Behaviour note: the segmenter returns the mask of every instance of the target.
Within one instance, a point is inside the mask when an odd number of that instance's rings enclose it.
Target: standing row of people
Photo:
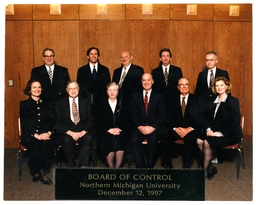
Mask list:
[[[156,144],[161,140],[161,148],[162,165],[166,168],[172,168],[171,156],[175,157],[175,151],[174,140],[183,137],[187,151],[184,156],[183,167],[188,169],[191,165],[191,154],[195,149],[192,143],[197,143],[204,156],[211,157],[211,152],[207,150],[220,147],[232,141],[222,141],[215,146],[202,137],[198,133],[200,125],[205,127],[206,120],[201,120],[197,114],[207,113],[201,103],[213,106],[212,97],[217,97],[212,92],[209,70],[213,70],[215,78],[219,75],[227,77],[219,81],[227,85],[229,77],[227,72],[216,67],[219,58],[215,52],[206,52],[206,69],[199,74],[197,82],[195,96],[189,92],[189,80],[183,77],[181,68],[171,65],[172,54],[169,48],[162,49],[159,54],[160,60],[159,66],[150,73],[144,73],[143,68],[132,63],[132,54],[127,51],[121,52],[121,66],[113,71],[112,83],[108,68],[99,62],[100,53],[98,48],[92,47],[87,50],[88,63],[77,70],[77,81],[70,81],[67,68],[55,64],[55,53],[50,47],[43,50],[42,57],[45,64],[33,69],[25,93],[31,97],[27,100],[20,103],[20,116],[22,132],[21,141],[30,151],[30,155],[34,155],[34,160],[30,160],[30,169],[33,176],[33,181],[41,180],[45,185],[53,183],[46,175],[50,167],[51,152],[46,155],[40,154],[53,149],[49,142],[54,131],[58,133],[65,157],[67,166],[73,166],[76,141],[80,147],[80,154],[79,167],[89,166],[89,155],[90,145],[93,139],[99,141],[102,153],[110,168],[120,168],[127,143],[133,147],[134,154],[137,167],[144,167],[153,168],[156,154]],[[142,154],[141,142],[144,138],[148,139],[148,151],[146,163]],[[181,96],[188,96],[185,100],[186,107],[185,116],[181,114]],[[229,93],[223,101],[222,96],[219,104],[224,104],[225,99],[233,98]],[[214,170],[207,160],[204,168]],[[144,106],[144,99],[147,92],[147,112]],[[216,136],[211,132],[206,132],[207,136]],[[221,134],[226,137],[225,132],[217,129]],[[42,109],[40,105],[49,106]],[[193,109],[199,104],[199,109]],[[237,103],[233,103],[237,110]],[[216,130],[209,125],[212,131]],[[205,103],[208,98],[210,103]],[[233,126],[237,126],[236,120]],[[237,117],[236,113],[231,115]]]

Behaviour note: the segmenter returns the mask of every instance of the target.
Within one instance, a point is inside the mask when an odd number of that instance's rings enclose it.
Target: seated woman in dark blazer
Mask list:
[[[45,103],[40,97],[42,90],[41,84],[38,80],[33,80],[28,82],[24,93],[30,97],[27,100],[20,102],[20,114],[21,132],[22,130],[21,139],[21,144],[27,148],[29,159],[29,165],[30,171],[33,176],[33,182],[40,180],[43,184],[50,185],[52,184],[52,181],[46,176],[46,172],[49,172],[52,164],[52,160],[54,155],[54,151],[51,138],[53,129],[54,127],[54,123],[48,111],[49,109]]]
[[[117,99],[118,92],[119,86],[114,82],[110,82],[107,86],[107,92],[108,98],[103,100],[99,109],[101,113],[99,117],[100,136],[101,140],[100,140],[102,155],[106,160],[109,168],[119,168],[121,164],[123,159],[125,146],[125,142],[123,128],[122,113],[121,108]]]
[[[197,139],[197,143],[199,148],[202,152],[202,156],[204,156],[203,162],[205,168],[207,172],[207,178],[212,179],[217,172],[217,169],[211,164],[212,154],[212,150],[218,151],[224,146],[225,146],[240,142],[242,134],[240,123],[240,110],[239,103],[238,99],[230,95],[232,86],[228,79],[222,76],[220,76],[215,79],[212,89],[214,94],[217,94],[211,98],[211,102],[202,109],[200,115],[201,121],[203,128],[204,133],[201,137]]]

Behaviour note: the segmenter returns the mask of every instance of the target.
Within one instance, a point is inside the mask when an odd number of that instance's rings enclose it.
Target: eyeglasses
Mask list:
[[[188,84],[179,84],[180,87],[188,87],[190,85]]]
[[[55,55],[51,55],[47,56],[49,55],[44,55],[44,58],[53,58],[54,56]]]
[[[68,91],[78,90],[78,87],[74,87],[76,88],[68,88]]]
[[[204,61],[208,62],[212,62],[217,60],[215,59],[207,59]]]

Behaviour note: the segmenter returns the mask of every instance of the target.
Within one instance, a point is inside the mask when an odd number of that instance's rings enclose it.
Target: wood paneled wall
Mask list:
[[[61,4],[61,15],[50,15],[50,4],[14,4],[14,15],[6,15],[5,80],[5,114],[5,128],[5,147],[18,147],[18,132],[19,102],[28,98],[22,92],[30,76],[31,69],[42,64],[41,52],[46,46],[55,49],[57,63],[68,68],[71,78],[75,79],[79,67],[87,63],[85,52],[91,45],[100,48],[100,62],[108,67],[112,75],[114,69],[120,66],[120,54],[124,49],[133,52],[133,63],[141,65],[147,73],[159,65],[159,50],[167,46],[173,52],[172,64],[181,67],[185,76],[191,79],[191,91],[194,92],[196,82],[198,74],[203,68],[205,64],[205,53],[210,50],[216,51],[219,55],[218,67],[228,70],[233,86],[232,94],[240,100],[241,111],[245,116],[245,127],[244,131],[245,141],[252,141],[252,92],[244,92],[245,88],[252,88],[252,4],[238,4],[240,12],[239,16],[229,16],[229,4],[197,4],[197,15],[187,15],[187,4],[153,4],[153,15],[142,15],[142,4],[113,4],[107,5],[108,9],[107,14],[97,14],[96,4]],[[15,85],[9,86],[8,81],[13,80]]]

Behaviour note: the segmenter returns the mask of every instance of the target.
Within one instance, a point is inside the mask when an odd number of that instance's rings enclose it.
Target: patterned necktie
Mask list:
[[[184,118],[184,116],[186,107],[185,102],[185,98],[187,97],[182,97],[182,104],[181,109],[182,107],[182,114]]]
[[[52,72],[52,70],[50,66],[49,65],[49,69],[48,73],[51,84],[52,84],[53,77]]]
[[[209,88],[213,87],[212,86],[214,81],[214,75],[212,69],[210,75],[210,79]]]
[[[144,102],[146,114],[148,113],[148,92],[145,92]]]
[[[124,70],[121,78],[120,80],[119,87],[120,85],[120,89],[122,85],[127,73],[126,72],[126,67],[124,67]]]
[[[167,66],[165,69],[164,76],[166,85],[167,87],[168,81],[168,77]]]
[[[79,114],[75,100],[76,99],[73,99],[72,106],[72,114],[74,119],[74,123],[77,124],[78,124],[78,123],[80,120]]]
[[[96,72],[96,69],[94,64],[93,73],[93,79],[96,80],[96,74],[97,76]]]

